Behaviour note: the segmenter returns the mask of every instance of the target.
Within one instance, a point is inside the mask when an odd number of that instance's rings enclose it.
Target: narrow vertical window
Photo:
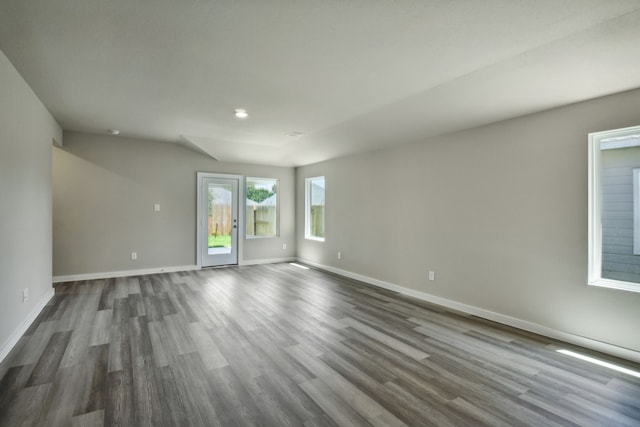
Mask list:
[[[636,127],[596,133],[589,135],[589,269],[589,284],[620,289],[640,292],[640,127]]]
[[[325,235],[325,176],[319,177],[307,178],[305,181],[305,238],[315,240],[324,241]]]
[[[276,237],[278,234],[278,180],[266,178],[252,178],[248,177],[246,180],[246,213],[245,211],[246,235],[248,238],[261,237]]]

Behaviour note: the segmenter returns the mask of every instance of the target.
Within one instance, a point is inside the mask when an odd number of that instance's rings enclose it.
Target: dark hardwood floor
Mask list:
[[[468,316],[459,315],[421,301],[316,270],[303,270],[286,263],[69,283],[56,286],[56,294],[23,338],[0,366],[0,426],[105,426],[410,426],[573,426],[640,426],[640,379],[556,353],[561,347],[592,355],[589,351]],[[616,361],[640,372],[638,364]],[[610,356],[594,355],[611,362]]]

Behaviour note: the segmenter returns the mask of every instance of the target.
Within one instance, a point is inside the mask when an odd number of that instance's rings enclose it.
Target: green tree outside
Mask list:
[[[270,197],[276,193],[276,185],[273,186],[271,191],[264,188],[256,188],[254,184],[249,184],[247,188],[247,196],[246,194],[247,199],[251,200],[257,203],[260,203]]]

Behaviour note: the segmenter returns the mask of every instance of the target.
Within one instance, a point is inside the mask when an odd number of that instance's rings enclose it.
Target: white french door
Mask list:
[[[238,233],[240,219],[238,213],[239,192],[241,177],[233,175],[226,175],[198,173],[198,253],[200,266],[205,267],[238,264]]]

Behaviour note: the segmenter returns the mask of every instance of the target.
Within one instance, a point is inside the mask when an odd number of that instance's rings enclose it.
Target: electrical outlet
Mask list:
[[[28,300],[29,296],[29,290],[28,288],[24,288],[23,293],[23,302],[26,302]]]
[[[159,212],[160,210],[160,204],[155,204],[154,206],[154,210],[155,212]]]
[[[337,259],[340,260],[341,260],[342,256],[340,251],[338,251],[337,254]]]
[[[137,260],[137,252],[131,252],[131,260]]]
[[[430,281],[434,281],[435,279],[435,272],[433,271],[429,271],[428,276]]]
[[[282,248],[284,250],[288,249],[287,248],[287,244],[285,243],[283,243]]]

